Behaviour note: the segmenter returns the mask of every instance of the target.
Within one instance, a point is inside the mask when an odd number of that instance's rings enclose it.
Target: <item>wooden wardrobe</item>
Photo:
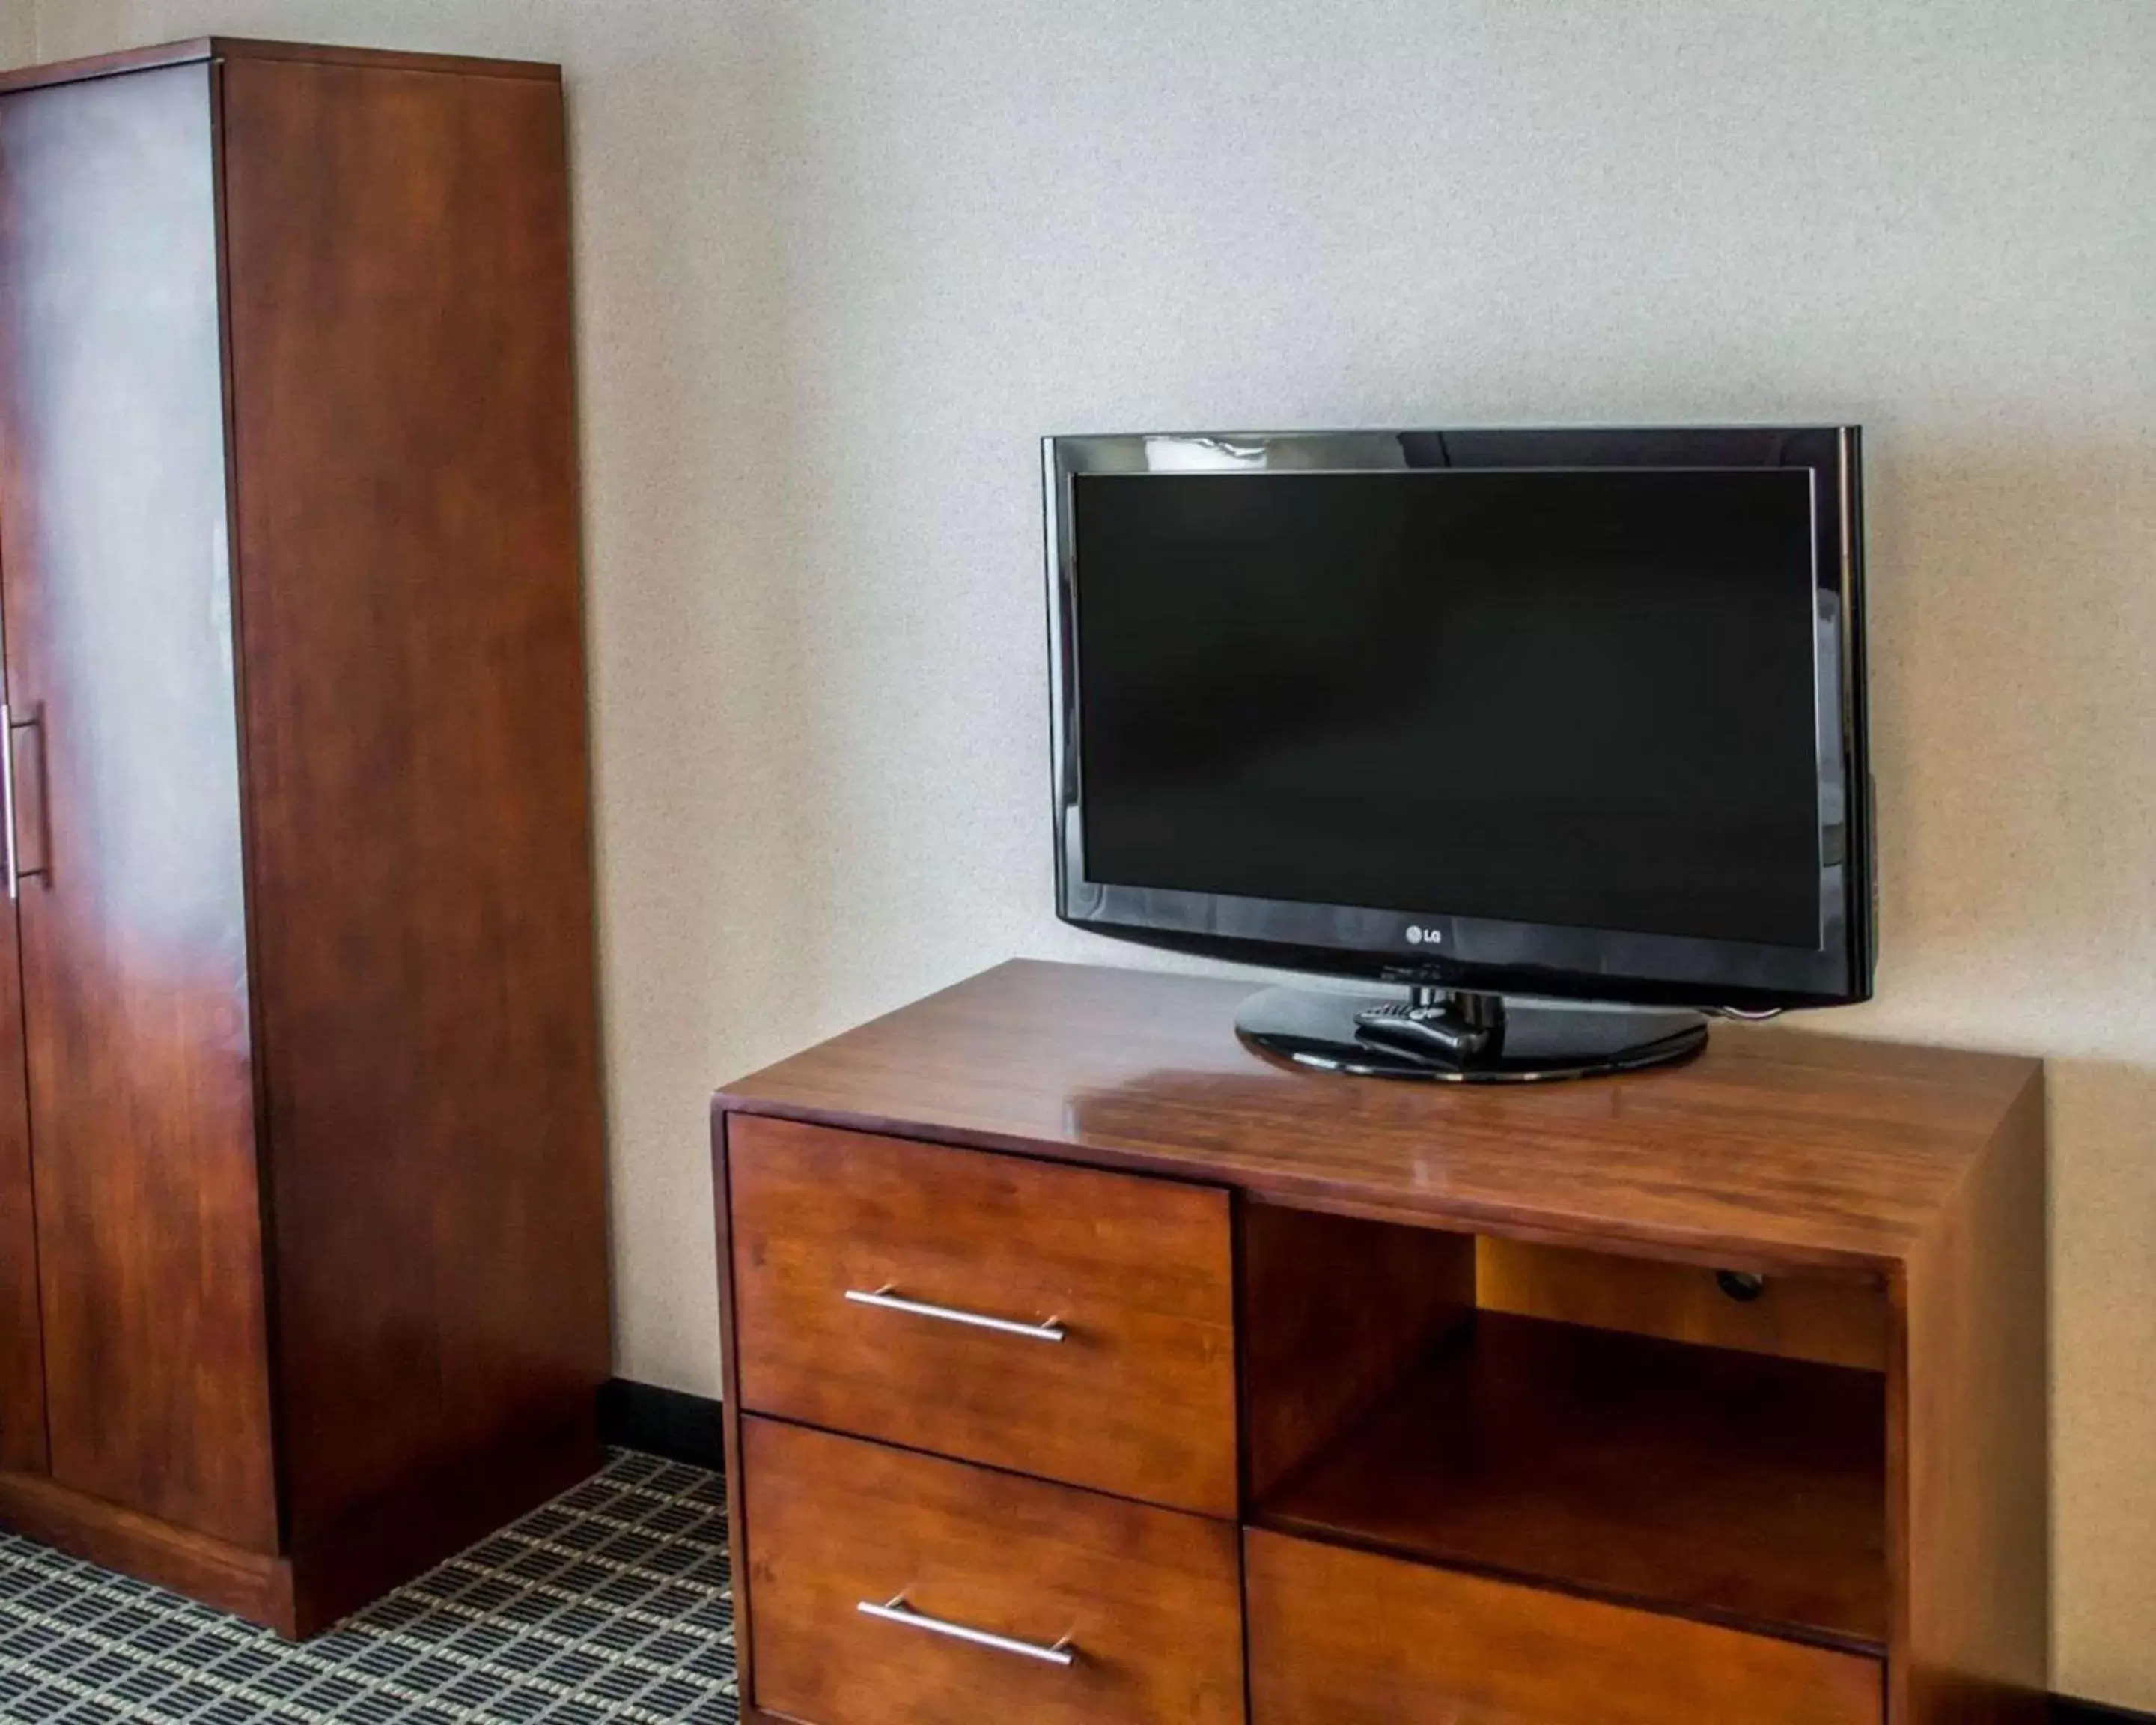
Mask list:
[[[594,1399],[608,1363],[562,98],[557,68],[208,39],[0,77],[0,623],[4,623],[6,880],[0,911],[0,1524],[296,1635],[310,1633],[555,1491],[595,1466]]]

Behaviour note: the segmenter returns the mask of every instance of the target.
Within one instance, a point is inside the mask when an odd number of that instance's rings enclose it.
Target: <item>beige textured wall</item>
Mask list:
[[[1034,438],[1045,430],[1169,425],[1856,417],[1869,426],[1876,757],[1885,887],[1881,999],[1832,1027],[2054,1056],[2058,1669],[2062,1687],[2156,1708],[2156,7],[2145,0],[1846,0],[1774,8],[1705,0],[39,0],[41,47],[55,56],[216,29],[561,59],[573,95],[620,1368],[701,1391],[717,1383],[701,1099],[716,1081],[1016,951],[1148,961],[1060,932],[1049,906]]]
[[[33,0],[0,0],[0,69],[33,63],[36,60]]]

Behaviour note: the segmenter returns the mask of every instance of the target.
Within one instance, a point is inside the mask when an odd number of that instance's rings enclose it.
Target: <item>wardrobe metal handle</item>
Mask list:
[[[1051,1645],[1045,1646],[988,1632],[921,1614],[907,1604],[902,1594],[881,1604],[865,1600],[858,1603],[857,1610],[871,1618],[939,1635],[983,1647],[1065,1667],[1074,1665],[1078,1653],[1067,1636]]]
[[[1061,1343],[1065,1339],[1065,1330],[1055,1317],[1038,1323],[1026,1323],[906,1299],[896,1294],[889,1283],[872,1291],[846,1289],[843,1297],[851,1303],[974,1327],[1042,1342]]]
[[[19,900],[21,881],[27,878],[49,878],[46,865],[27,870],[20,866],[17,831],[18,800],[14,771],[14,741],[17,732],[42,726],[42,705],[33,704],[29,717],[18,721],[10,705],[0,702],[0,826],[4,826],[4,870],[8,897],[12,901]]]
[[[7,892],[10,901],[19,900],[20,880],[16,833],[16,798],[13,757],[13,722],[11,707],[0,702],[0,825],[4,825],[4,865]]]

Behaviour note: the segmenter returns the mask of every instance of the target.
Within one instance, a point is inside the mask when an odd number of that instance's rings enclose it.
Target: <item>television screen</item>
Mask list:
[[[1096,883],[1815,948],[1822,935],[1813,471],[1764,468],[1078,474],[1071,485],[1081,798],[1087,877]]]
[[[1871,986],[1872,881],[1866,739],[1859,430],[1852,426],[1138,434],[1044,440],[1058,914],[1079,927],[1194,953],[1465,992],[1758,1010],[1866,999]]]

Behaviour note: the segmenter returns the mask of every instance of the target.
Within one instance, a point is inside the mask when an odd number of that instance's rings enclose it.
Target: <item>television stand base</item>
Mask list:
[[[1366,1076],[1471,1083],[1528,1082],[1613,1074],[1687,1059],[1707,1042],[1706,1020],[1696,1013],[1664,1009],[1589,1008],[1506,1001],[1502,996],[1416,988],[1406,998],[1276,987],[1250,996],[1237,1014],[1236,1032],[1252,1048],[1312,1069]]]

